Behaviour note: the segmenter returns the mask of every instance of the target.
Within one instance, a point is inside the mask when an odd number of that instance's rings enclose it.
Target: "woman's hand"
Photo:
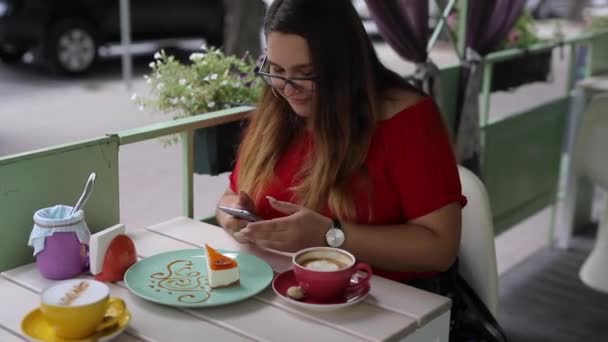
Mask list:
[[[218,219],[222,227],[239,243],[246,243],[250,242],[240,234],[237,233],[246,226],[250,222],[246,220],[240,219],[224,212],[218,211]],[[234,194],[224,197],[221,202],[221,205],[247,210],[255,214],[255,206],[253,201],[249,195],[245,191],[240,191],[238,195]]]
[[[325,246],[325,235],[333,222],[330,218],[323,216],[314,211],[292,203],[279,201],[271,197],[267,197],[271,206],[276,210],[288,215],[288,216],[270,220],[255,222],[251,222],[237,234],[260,246],[286,252],[295,252],[302,249],[315,246]]]

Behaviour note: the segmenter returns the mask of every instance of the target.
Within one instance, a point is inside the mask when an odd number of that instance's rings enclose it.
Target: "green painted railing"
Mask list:
[[[241,120],[247,116],[253,108],[245,106],[233,108],[191,117],[181,118],[176,120],[154,124],[117,133],[120,145],[124,145],[173,134],[179,133],[182,144],[182,156],[183,160],[182,177],[183,181],[182,190],[182,215],[192,218],[194,214],[193,193],[194,155],[193,148],[193,138],[194,130],[223,124]]]
[[[485,139],[483,158],[483,169],[484,181],[491,201],[496,233],[500,233],[529,216],[554,203],[556,198],[562,152],[562,145],[569,100],[563,98],[542,105],[487,126],[484,131]]]
[[[0,272],[28,263],[33,261],[31,248],[27,246],[29,235],[33,226],[33,215],[36,210],[58,204],[71,204],[76,201],[90,172],[97,172],[95,189],[87,205],[86,220],[91,232],[97,232],[120,222],[119,204],[119,167],[118,160],[119,146],[134,143],[167,135],[178,133],[189,143],[184,144],[184,180],[183,205],[185,214],[192,217],[193,200],[192,191],[192,147],[190,138],[194,130],[240,120],[249,114],[251,107],[240,107],[227,110],[150,125],[136,129],[119,132],[88,140],[0,158]]]
[[[441,103],[438,103],[447,126],[450,130],[450,132],[453,132],[456,124],[457,106],[457,100],[460,78],[460,65],[457,65],[441,68],[439,76],[440,79]]]
[[[12,156],[0,158],[0,272],[5,270],[31,262],[33,249],[27,246],[29,236],[33,226],[33,215],[36,210],[58,204],[73,204],[81,193],[85,181],[91,171],[97,172],[96,187],[87,205],[86,221],[93,232],[106,228],[119,222],[118,159],[118,140],[114,137],[102,137],[94,139]]]
[[[588,71],[588,75],[594,75],[608,73],[608,35],[596,35],[590,38],[591,43],[590,48],[591,46],[588,63],[589,68]]]
[[[574,55],[577,44],[589,44],[591,53],[587,62],[588,73],[608,69],[608,62],[604,58],[608,44],[608,30],[594,32],[589,32],[560,41],[546,42],[534,45],[526,49],[514,49],[499,51],[489,54],[483,59],[484,73],[480,103],[480,116],[482,151],[482,169],[493,210],[496,232],[501,232],[534,214],[546,207],[557,203],[563,153],[566,124],[574,82],[575,67],[574,62]],[[490,120],[492,72],[495,63],[519,57],[526,54],[536,54],[558,48],[568,48],[570,52],[569,74],[564,94],[550,103],[538,105],[519,113],[512,113],[505,118],[495,121]],[[591,201],[588,195],[579,197],[585,202]],[[588,203],[582,203],[580,208],[589,208]],[[553,231],[553,211],[550,230]],[[604,48],[598,48],[600,42]]]

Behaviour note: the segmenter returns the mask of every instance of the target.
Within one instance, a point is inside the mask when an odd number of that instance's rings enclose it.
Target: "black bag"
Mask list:
[[[441,281],[441,294],[452,299],[452,311],[450,325],[450,341],[466,342],[471,341],[507,342],[506,335],[495,318],[483,302],[460,274],[454,270],[441,275],[447,279]]]
[[[408,285],[416,287],[448,297],[452,300],[450,323],[450,342],[507,342],[508,340],[503,330],[492,314],[475,292],[465,280],[457,271],[457,261],[448,271],[441,273],[438,277],[427,279],[419,279],[408,282]]]

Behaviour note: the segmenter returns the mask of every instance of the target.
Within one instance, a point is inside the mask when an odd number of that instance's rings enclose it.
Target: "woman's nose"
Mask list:
[[[283,92],[286,96],[290,96],[295,94],[299,91],[289,82],[287,82],[284,87]]]

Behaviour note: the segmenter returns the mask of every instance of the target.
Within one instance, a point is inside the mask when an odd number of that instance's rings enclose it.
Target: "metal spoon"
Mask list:
[[[73,207],[68,216],[72,215],[83,207],[86,203],[91,195],[95,180],[96,176],[95,172],[92,172],[89,177],[87,181],[84,189],[83,192],[77,202],[75,206]]]

